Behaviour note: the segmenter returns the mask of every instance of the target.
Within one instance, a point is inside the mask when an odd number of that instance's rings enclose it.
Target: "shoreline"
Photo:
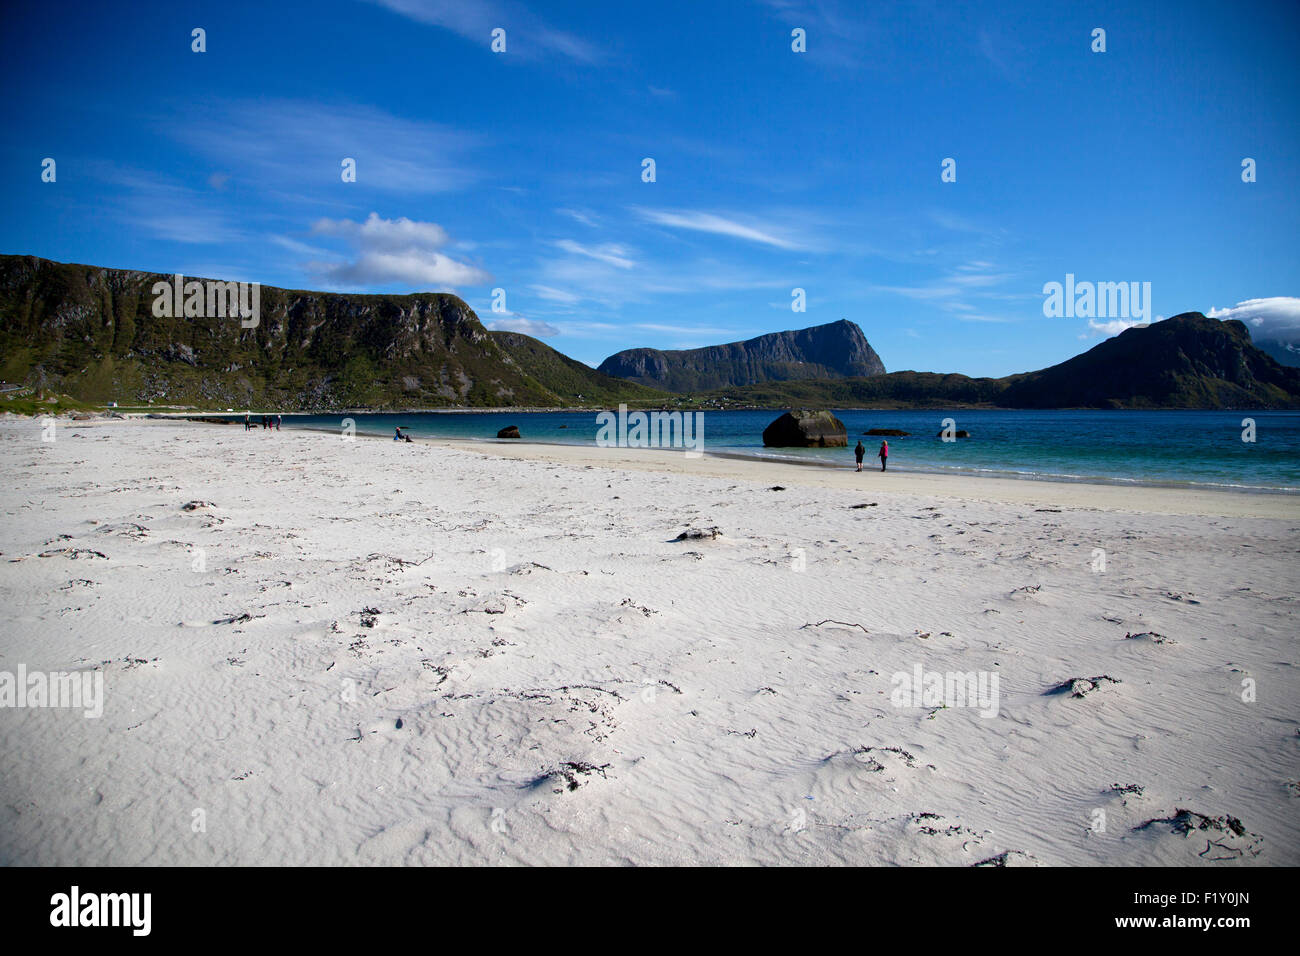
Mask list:
[[[871,494],[906,495],[1136,513],[1261,518],[1300,521],[1300,494],[1268,489],[1234,489],[1210,486],[1174,486],[1095,479],[1059,480],[1038,476],[1021,477],[939,473],[896,469],[884,473],[867,467],[861,472],[824,463],[783,461],[719,452],[703,452],[699,458],[688,458],[682,450],[593,446],[504,439],[425,438],[416,439],[413,444],[475,452],[481,455],[640,472],[732,478],[758,484],[853,490]],[[72,424],[81,427],[100,427],[133,423],[210,425],[215,423],[182,417],[86,419]],[[290,427],[290,434],[337,435],[333,430],[311,427]],[[357,437],[392,442],[389,435],[359,432]]]
[[[858,490],[866,494],[903,494],[1020,504],[1058,505],[1064,508],[1136,513],[1268,518],[1300,520],[1300,495],[1220,489],[1189,489],[1150,485],[1126,485],[1040,479],[950,475],[921,472],[842,469],[707,453],[697,459],[687,459],[682,452],[657,449],[602,448],[536,443],[478,442],[450,439],[425,439],[424,443],[473,451],[482,454],[584,466],[739,479],[758,484]]]
[[[960,480],[988,480],[1073,485],[1078,484],[1140,489],[1160,489],[1174,492],[1292,497],[1300,498],[1300,487],[1273,485],[1253,485],[1180,480],[1168,478],[1136,478],[1099,475],[1077,475],[992,468],[970,469],[955,468],[945,471],[895,465],[895,469],[903,474]],[[187,413],[117,412],[113,410],[95,417],[106,419],[155,420],[208,424],[239,424],[241,412]],[[728,447],[724,450],[703,451],[704,456],[760,463],[837,471],[842,467],[838,463],[816,459],[800,460]],[[380,412],[357,410],[327,413],[346,416],[350,414],[387,415],[448,413],[453,414],[536,414],[540,413],[575,414],[594,412],[594,408],[431,409],[397,412]],[[551,441],[421,436],[416,442],[479,444],[528,444],[546,448],[593,448],[585,443]],[[248,412],[253,417],[281,415],[287,418],[308,416],[325,417],[322,412]],[[332,429],[315,426],[289,426],[295,430],[333,433]],[[385,433],[363,433],[368,437],[391,437]],[[845,409],[841,411],[873,411],[878,409]],[[638,448],[633,451],[664,450]]]
[[[1102,480],[1055,480],[1039,476],[1014,477],[949,474],[902,470],[883,472],[866,468],[862,471],[815,462],[790,462],[717,452],[705,452],[698,458],[688,458],[683,451],[648,448],[615,448],[506,439],[425,438],[414,440],[414,444],[476,452],[482,455],[631,471],[734,478],[757,484],[857,490],[873,494],[909,494],[946,498],[1141,513],[1300,520],[1300,495],[1292,492],[1109,482]],[[293,433],[336,434],[327,428],[300,427],[288,429]],[[358,437],[391,442],[391,436],[357,432]]]
[[[970,491],[969,483],[993,482],[1001,486],[1032,485],[1096,488],[1118,494],[1137,490],[1197,496],[1203,495],[1294,500],[1294,508],[1259,511],[1260,516],[1300,518],[1300,491],[1260,487],[1227,487],[1194,483],[1178,484],[1132,479],[1092,477],[1066,477],[1037,474],[983,474],[972,472],[941,472],[896,468],[886,476],[896,475],[925,482],[952,483],[952,488],[932,493],[963,497]],[[547,450],[564,450],[597,456],[583,462],[595,464],[604,452],[621,452],[630,456],[622,460],[633,467],[645,464],[652,459],[629,457],[639,455],[660,456],[648,470],[697,474],[718,473],[697,469],[674,469],[671,462],[712,460],[741,462],[763,468],[787,468],[834,474],[879,474],[879,470],[866,467],[859,473],[849,466],[819,461],[799,461],[724,451],[704,451],[698,459],[688,459],[682,450],[654,448],[606,448],[585,444],[484,438],[474,439],[424,437],[413,440],[415,444],[429,444],[479,451],[486,454],[502,454],[505,449],[529,449],[534,453],[520,456],[534,460],[567,461],[573,456],[548,457]],[[1027,495],[1005,494],[988,495],[988,489],[981,487],[972,497],[984,500],[1012,501],[1032,499]],[[811,480],[802,482],[790,477],[791,483],[817,487],[839,487],[838,483]],[[1219,514],[1216,510],[1176,508],[1168,513],[1191,514]],[[1225,515],[1257,514],[1252,508],[1237,508],[1221,512]],[[300,427],[292,430],[334,434],[328,428]],[[392,436],[357,432],[362,437],[390,440]],[[756,474],[746,477],[756,481],[763,480]]]
[[[952,478],[961,480],[988,479],[1043,482],[1053,484],[1080,484],[1112,486],[1122,488],[1157,488],[1179,492],[1253,495],[1300,496],[1300,487],[1293,484],[1252,484],[1227,481],[1191,480],[1168,476],[1132,477],[1123,475],[1062,473],[994,466],[937,468],[930,464],[895,464],[895,469],[908,474]],[[805,458],[780,454],[785,449],[722,444],[701,452],[707,456],[757,462],[767,465],[782,464],[805,468],[840,470],[842,463],[821,458]],[[471,437],[432,435],[417,436],[414,441],[484,443],[524,441],[519,439],[501,440],[486,435]],[[547,447],[593,448],[592,443],[531,438],[526,443]],[[212,424],[238,423],[240,419],[221,416],[187,415],[173,419]],[[317,425],[292,425],[293,414],[326,417],[315,413],[291,413],[289,426],[301,429],[333,433],[334,429]],[[588,411],[583,409],[551,410],[555,413],[579,414]],[[379,437],[392,436],[386,431],[373,433]],[[677,448],[665,449],[674,454]],[[382,413],[397,416],[404,413]],[[470,413],[465,409],[456,414]]]

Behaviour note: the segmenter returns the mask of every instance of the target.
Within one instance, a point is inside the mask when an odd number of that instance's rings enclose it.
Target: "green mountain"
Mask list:
[[[150,402],[207,407],[275,407],[299,409],[536,406],[658,401],[654,391],[608,378],[528,337],[512,333],[489,333],[464,301],[449,294],[349,295],[261,287],[258,325],[244,329],[239,318],[155,317],[153,285],[172,282],[172,276],[58,263],[29,256],[0,256],[0,378],[88,401]]]
[[[687,398],[591,369],[523,333],[487,331],[464,301],[449,294],[350,295],[261,287],[259,322],[245,329],[239,318],[155,317],[155,283],[172,283],[172,276],[58,263],[29,256],[0,256],[0,379],[66,395],[73,401],[296,409],[486,407],[649,406],[874,407],[1300,408],[1300,369],[1282,366],[1253,343],[1244,324],[1188,313],[1145,327],[1133,328],[1051,368],[995,379],[910,371],[823,379],[838,363],[873,368],[880,362],[855,324],[843,322],[697,351],[685,372],[706,378],[772,374],[788,360],[812,362],[816,376],[729,386]]]
[[[1236,320],[1220,321],[1193,311],[1148,326],[1131,328],[1078,356],[1046,369],[996,379],[904,371],[873,377],[838,380],[768,383],[715,391],[704,398],[714,404],[772,407],[955,407],[1058,408],[1300,408],[1300,369],[1283,366],[1253,344],[1245,326]]]
[[[1025,408],[1085,407],[1090,408],[1300,408],[1300,369],[1284,367],[1253,344],[1248,329],[1241,321],[1211,319],[1195,311],[1143,327],[1130,328],[1080,355],[1052,367],[1020,376],[1009,383],[999,402],[1010,407]]]

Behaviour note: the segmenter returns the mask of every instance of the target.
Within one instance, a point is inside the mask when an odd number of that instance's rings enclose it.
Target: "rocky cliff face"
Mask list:
[[[153,285],[173,280],[171,276],[56,263],[34,257],[0,256],[0,378],[64,392],[88,401],[160,401],[177,404],[311,408],[558,405],[566,402],[517,361],[506,343],[496,341],[465,302],[451,294],[345,295],[261,287],[257,326],[245,329],[239,317],[155,317]]]
[[[599,365],[599,372],[655,388],[686,393],[766,382],[884,375],[884,366],[857,324],[843,320],[826,325],[764,335],[746,341],[689,350],[630,349],[614,354]]]
[[[770,407],[808,405],[835,408],[868,407],[905,407],[932,408],[976,406],[1037,409],[1064,408],[1096,408],[1283,409],[1300,408],[1300,369],[1282,366],[1253,344],[1243,323],[1206,318],[1202,313],[1185,313],[1149,326],[1129,329],[1082,354],[1049,368],[1000,378],[971,379],[963,375],[902,371],[868,378],[770,383],[734,389],[726,394],[731,401]]]

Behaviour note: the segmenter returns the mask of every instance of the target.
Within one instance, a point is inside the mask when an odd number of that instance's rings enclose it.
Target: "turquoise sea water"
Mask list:
[[[707,453],[734,454],[826,466],[853,467],[852,447],[861,433],[872,427],[905,429],[911,436],[890,438],[890,470],[1020,477],[1186,485],[1300,493],[1300,412],[1142,411],[900,411],[836,410],[849,432],[849,449],[765,449],[760,436],[779,411],[704,411],[703,449]],[[411,437],[495,441],[499,428],[516,424],[525,441],[594,445],[599,427],[593,412],[459,413],[425,412],[339,415],[286,415],[283,426],[338,430],[344,417],[351,417],[359,434],[392,435],[396,425],[408,426]],[[947,443],[936,437],[946,417],[973,437]],[[873,465],[880,438],[861,438],[867,449],[866,468]],[[1243,418],[1255,422],[1255,442],[1243,442]]]

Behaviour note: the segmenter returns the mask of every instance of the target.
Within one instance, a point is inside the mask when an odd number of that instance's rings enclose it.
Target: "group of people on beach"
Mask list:
[[[278,415],[273,416],[265,415],[261,417],[261,427],[268,430],[272,429],[277,431],[281,430],[282,416]],[[252,420],[250,414],[246,412],[245,419],[245,431],[251,430],[257,427]]]
[[[881,461],[881,471],[887,470],[887,461],[889,454],[888,442],[883,440],[877,454]],[[863,443],[859,440],[854,450],[856,461],[856,470],[861,472],[865,449]]]

